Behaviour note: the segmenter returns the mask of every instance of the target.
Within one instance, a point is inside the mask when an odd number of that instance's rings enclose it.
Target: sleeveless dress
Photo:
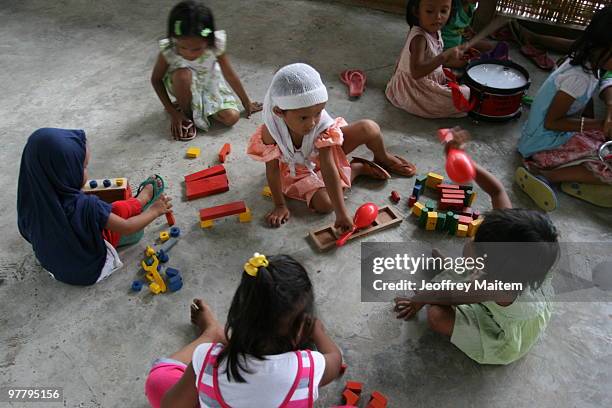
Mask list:
[[[393,105],[415,115],[426,118],[450,118],[463,117],[467,114],[458,110],[453,103],[451,90],[447,85],[447,79],[444,73],[442,65],[438,66],[434,71],[419,79],[413,79],[410,68],[410,44],[416,36],[423,36],[426,40],[425,58],[429,59],[443,53],[443,42],[439,31],[434,35],[428,33],[420,27],[413,26],[408,35],[406,43],[396,65],[396,69],[386,88],[386,96]],[[463,84],[460,89],[465,98],[469,100],[471,90]]]
[[[225,53],[226,45],[226,31],[215,31],[215,48],[207,48],[202,55],[193,61],[186,60],[177,53],[173,39],[164,39],[159,42],[161,53],[167,62],[169,66],[163,80],[167,91],[170,95],[174,96],[172,80],[172,74],[176,69],[187,68],[192,71],[192,81],[191,88],[192,100],[191,104],[194,122],[197,127],[203,130],[207,130],[211,127],[209,117],[222,110],[229,109],[239,110],[236,98],[226,83],[216,58]]]

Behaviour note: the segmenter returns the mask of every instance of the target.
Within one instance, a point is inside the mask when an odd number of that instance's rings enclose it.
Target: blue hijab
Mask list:
[[[104,265],[106,257],[106,248],[101,231],[106,225],[112,206],[93,195],[86,195],[81,191],[84,181],[84,163],[86,156],[86,137],[83,130],[75,130],[43,128],[34,132],[29,138],[23,151],[19,175],[17,204],[18,216],[18,227],[21,234],[32,245],[35,255],[44,268],[54,274],[56,279],[69,284],[80,285],[90,285],[96,282]]]

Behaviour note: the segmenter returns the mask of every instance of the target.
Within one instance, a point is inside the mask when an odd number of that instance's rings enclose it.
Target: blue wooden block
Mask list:
[[[413,191],[412,195],[414,195],[417,199],[418,200],[423,190],[423,185],[415,185],[413,189]]]

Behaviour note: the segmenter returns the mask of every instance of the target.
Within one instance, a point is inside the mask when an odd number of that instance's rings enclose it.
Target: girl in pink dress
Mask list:
[[[440,118],[461,117],[466,115],[465,111],[458,110],[453,103],[452,93],[443,70],[443,64],[460,60],[464,52],[463,45],[443,50],[443,42],[440,30],[448,21],[452,8],[452,0],[409,0],[407,7],[407,21],[411,28],[405,45],[396,66],[395,72],[388,84],[386,90],[386,96],[393,105],[415,115],[427,118]],[[471,90],[466,86],[460,86],[460,90],[464,97],[469,100]]]
[[[349,125],[343,118],[332,119],[324,109],[328,98],[326,88],[316,70],[309,65],[298,63],[283,67],[275,74],[264,101],[264,122],[250,139],[247,152],[253,159],[266,163],[266,173],[275,208],[265,217],[271,226],[277,227],[286,222],[290,214],[285,202],[285,196],[306,202],[309,207],[320,213],[336,212],[336,227],[344,231],[352,228],[352,218],[347,211],[344,201],[343,190],[350,187],[353,179],[360,175],[364,175],[379,179],[386,179],[390,177],[387,170],[402,176],[410,177],[416,173],[416,167],[406,160],[386,152],[379,126],[371,120],[362,120]],[[346,155],[361,145],[366,145],[374,154],[374,161],[356,158],[349,164]]]

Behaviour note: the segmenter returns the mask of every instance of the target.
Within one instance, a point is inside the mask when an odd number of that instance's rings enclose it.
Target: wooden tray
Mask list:
[[[402,215],[398,211],[397,209],[391,206],[386,206],[379,209],[379,213],[375,221],[369,228],[358,231],[349,238],[349,241],[376,232],[398,225],[403,221]],[[310,231],[309,236],[316,246],[319,251],[325,251],[335,247],[336,245],[336,241],[339,237],[332,224],[321,228]]]

